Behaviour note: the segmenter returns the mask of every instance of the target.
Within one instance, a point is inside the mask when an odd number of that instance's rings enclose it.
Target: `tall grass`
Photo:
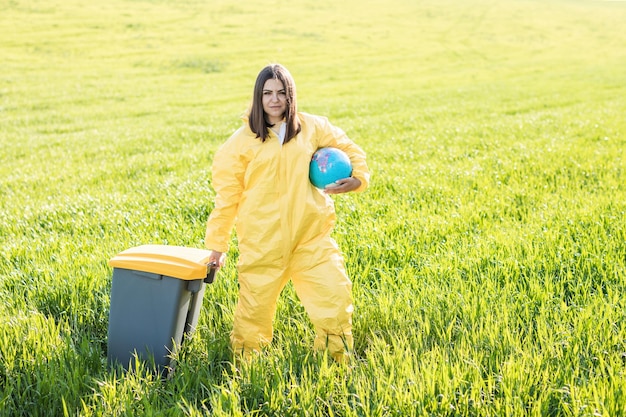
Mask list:
[[[388,416],[613,416],[626,415],[626,180],[625,175],[626,89],[626,3],[576,0],[550,1],[297,1],[286,3],[112,0],[108,2],[0,0],[0,416],[263,415]],[[373,175],[370,191],[335,197],[339,219],[335,236],[345,254],[355,293],[355,353],[351,366],[341,366],[311,351],[313,330],[291,287],[287,287],[278,304],[273,345],[251,363],[233,364],[227,343],[237,296],[236,248],[214,284],[207,288],[198,329],[176,355],[177,370],[166,382],[141,365],[135,373],[121,373],[105,364],[111,271],[107,260],[125,248],[148,243],[202,247],[205,221],[212,208],[210,166],[215,149],[239,126],[258,70],[272,60],[286,64],[297,80],[300,110],[326,115],[366,149]]]

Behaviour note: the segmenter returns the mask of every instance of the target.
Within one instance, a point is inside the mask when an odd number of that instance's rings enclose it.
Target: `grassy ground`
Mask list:
[[[0,416],[243,415],[617,416],[626,414],[626,180],[625,176],[626,90],[626,2],[568,1],[358,1],[230,2],[113,0],[102,4],[75,0],[0,0]],[[179,353],[177,373],[167,383],[154,378],[148,369],[125,375],[107,368],[105,361],[112,256],[129,247],[150,243],[202,247],[204,224],[213,204],[209,169],[214,151],[240,123],[258,70],[271,61],[284,62],[297,80],[300,109],[326,115],[367,150],[374,181],[366,194],[335,197],[339,220],[335,236],[346,255],[355,295],[355,361],[347,368],[311,355],[313,331],[290,286],[279,301],[274,344],[253,363],[233,368],[227,342],[237,295],[235,251],[214,285],[207,288],[198,330]]]

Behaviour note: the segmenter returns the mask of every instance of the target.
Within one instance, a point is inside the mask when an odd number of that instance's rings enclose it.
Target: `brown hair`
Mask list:
[[[268,129],[274,125],[268,122],[263,108],[263,89],[266,81],[270,79],[275,79],[281,82],[285,88],[287,104],[284,116],[286,121],[286,131],[284,143],[286,143],[294,137],[302,130],[297,115],[296,90],[294,79],[287,69],[283,66],[279,64],[271,64],[262,69],[258,75],[255,84],[253,95],[253,99],[248,121],[250,129],[264,142],[269,135]]]

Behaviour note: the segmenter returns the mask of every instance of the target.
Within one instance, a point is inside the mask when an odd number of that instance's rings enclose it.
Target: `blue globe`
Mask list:
[[[317,150],[313,155],[310,163],[309,172],[309,178],[312,184],[319,189],[323,189],[341,179],[350,177],[352,173],[352,166],[349,158],[346,153],[339,149],[330,147],[325,147]]]

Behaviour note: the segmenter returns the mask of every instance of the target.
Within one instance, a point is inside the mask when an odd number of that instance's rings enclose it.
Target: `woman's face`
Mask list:
[[[263,109],[266,115],[268,122],[272,124],[276,124],[282,120],[286,111],[287,103],[286,91],[282,82],[276,79],[268,79],[265,83],[263,89],[263,97],[262,101],[263,105]]]

